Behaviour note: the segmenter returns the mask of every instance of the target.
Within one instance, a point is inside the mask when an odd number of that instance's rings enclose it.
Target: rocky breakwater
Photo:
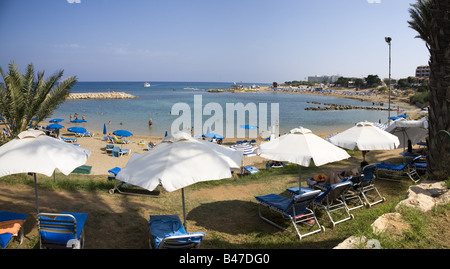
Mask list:
[[[376,106],[370,107],[372,106],[361,106],[345,105],[341,105],[328,103],[312,102],[307,102],[309,103],[322,105],[324,106],[312,107],[308,107],[304,109],[307,110],[333,110],[344,110],[357,109],[376,110],[388,110],[388,108],[385,108]],[[395,108],[391,108],[391,110],[395,110]]]
[[[123,92],[119,92],[111,91],[113,92],[108,92],[88,93],[71,93],[67,99],[68,100],[92,99],[128,99],[137,98],[139,97]]]

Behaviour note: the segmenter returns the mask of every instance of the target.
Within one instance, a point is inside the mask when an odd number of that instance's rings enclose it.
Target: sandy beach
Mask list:
[[[131,141],[127,144],[116,144],[124,149],[130,149],[131,153],[118,157],[111,157],[111,153],[106,153],[106,146],[108,142],[103,140],[104,136],[100,130],[87,130],[94,133],[94,137],[75,137],[73,133],[67,132],[66,128],[61,130],[61,136],[65,137],[76,138],[81,147],[91,150],[91,154],[86,165],[92,166],[91,174],[96,175],[107,175],[109,169],[116,167],[124,167],[133,153],[144,153],[148,151],[147,145],[150,141],[157,144],[162,140],[162,137],[138,136],[132,136],[126,139]],[[406,109],[400,113],[407,113],[413,119],[417,116],[417,112],[421,109],[412,105],[407,102],[407,97],[401,97],[391,96],[391,106],[395,107],[399,106]],[[354,98],[361,99],[365,101],[380,102],[388,102],[388,95],[384,94],[379,94],[375,96],[347,96],[337,93],[332,93],[331,96],[345,98]],[[257,156],[245,158],[245,165],[252,165],[258,168],[264,168],[267,160]],[[315,134],[324,138],[331,134],[344,130],[334,130],[331,126],[329,131]],[[223,143],[224,146],[231,146],[238,140],[243,140],[236,138],[226,138]],[[398,149],[385,154],[392,155],[398,155],[402,149]],[[270,87],[261,87],[258,91],[270,91]],[[263,140],[258,137],[256,145],[259,145]],[[397,115],[394,111],[392,115]],[[307,94],[316,94],[314,93],[304,93]],[[139,144],[143,141],[144,145]]]
[[[108,170],[117,167],[124,167],[133,153],[144,153],[148,151],[147,143],[152,142],[156,144],[162,140],[162,137],[138,136],[132,136],[126,139],[131,141],[127,144],[115,144],[124,149],[130,149],[131,153],[118,157],[112,157],[110,152],[106,152],[106,145],[111,143],[104,140],[105,135],[99,130],[87,130],[95,135],[91,137],[77,137],[72,133],[67,131],[67,127],[60,130],[60,136],[68,138],[76,138],[79,145],[84,148],[91,150],[91,155],[85,165],[92,166],[91,175],[108,175]],[[407,113],[413,120],[416,116],[420,108],[410,105],[407,101],[407,97],[395,97],[390,99],[392,107],[400,106],[406,109],[400,113]],[[379,102],[388,102],[388,95],[382,94],[367,96],[349,96],[341,94],[337,91],[327,94],[335,97],[348,98],[358,98],[366,101]],[[257,156],[245,158],[245,165],[252,165],[258,168],[264,168],[267,160]],[[329,131],[315,134],[324,138],[331,134],[344,130],[335,130],[331,125]],[[236,138],[226,138],[223,142],[223,146],[231,146],[238,140],[243,140]],[[260,87],[257,91],[274,91],[270,87]],[[259,145],[263,140],[258,137],[256,145]],[[322,93],[298,93],[301,94],[311,94],[324,95]],[[399,154],[393,151],[387,154]],[[397,115],[394,111],[392,115]]]

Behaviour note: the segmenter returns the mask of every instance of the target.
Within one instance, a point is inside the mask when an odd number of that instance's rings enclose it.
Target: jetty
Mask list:
[[[316,104],[323,105],[325,106],[311,107],[306,107],[305,110],[323,111],[324,110],[346,110],[357,109],[376,110],[389,110],[389,108],[380,107],[372,106],[374,107],[362,106],[344,105],[340,105],[328,103],[312,102],[306,102]],[[390,110],[395,112],[395,108],[391,108]]]
[[[67,99],[68,100],[92,99],[128,99],[137,98],[139,97],[123,92],[119,92],[111,91],[113,92],[108,92],[88,93],[71,93]]]

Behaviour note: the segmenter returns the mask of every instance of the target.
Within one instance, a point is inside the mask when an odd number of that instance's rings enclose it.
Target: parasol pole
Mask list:
[[[36,202],[37,210],[37,214],[41,213],[39,211],[38,191],[38,187],[37,184],[36,173],[33,173],[34,177],[35,189]]]
[[[299,194],[301,194],[301,165],[298,165],[299,169]]]
[[[184,188],[181,189],[182,193],[182,198],[183,214],[183,221],[184,219],[183,225],[186,231],[187,231],[186,222],[186,216],[185,201],[184,192]]]

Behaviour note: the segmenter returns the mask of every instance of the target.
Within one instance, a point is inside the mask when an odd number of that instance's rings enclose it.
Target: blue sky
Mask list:
[[[359,77],[376,74],[383,78],[388,77],[388,46],[383,37],[392,36],[392,78],[414,76],[416,66],[428,64],[429,54],[422,40],[415,38],[416,32],[408,27],[409,14],[407,9],[417,0],[127,0],[0,0],[0,7],[0,65],[4,71],[10,62],[15,61],[23,71],[31,61],[37,71],[45,70],[47,75],[63,68],[65,76],[77,76],[80,81],[191,81],[256,82],[265,83],[304,80],[309,76],[320,75],[337,75]]]

